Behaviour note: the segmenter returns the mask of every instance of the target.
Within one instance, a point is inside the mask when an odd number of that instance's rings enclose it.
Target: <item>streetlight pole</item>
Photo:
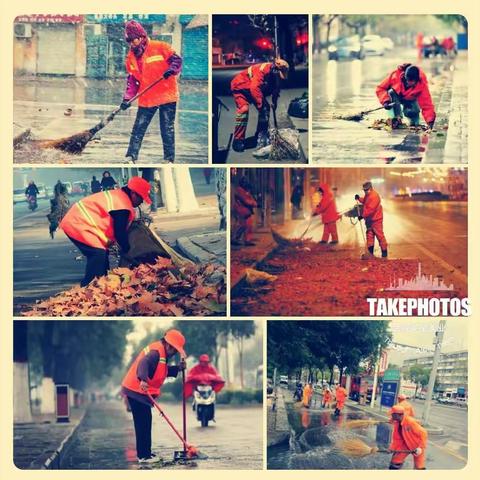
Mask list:
[[[432,368],[430,375],[424,409],[422,417],[422,421],[423,425],[427,426],[428,424],[432,398],[434,386],[435,383],[438,365],[440,359],[441,351],[441,347],[443,339],[444,332],[446,324],[446,320],[440,320],[438,328],[435,334],[434,343],[435,347],[433,359]]]
[[[381,356],[381,347],[379,344],[378,351],[375,363],[374,376],[374,377],[371,400],[370,404],[370,408],[374,408],[376,399],[376,392],[378,380],[379,365]]]

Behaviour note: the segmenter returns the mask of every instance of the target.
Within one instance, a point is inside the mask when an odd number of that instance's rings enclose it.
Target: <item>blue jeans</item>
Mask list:
[[[148,127],[156,112],[159,111],[160,134],[162,139],[164,155],[164,159],[173,163],[175,156],[175,131],[174,127],[176,112],[176,103],[174,102],[158,106],[150,107],[138,107],[136,118],[132,130],[128,149],[126,155],[131,157],[137,161],[143,139]]]

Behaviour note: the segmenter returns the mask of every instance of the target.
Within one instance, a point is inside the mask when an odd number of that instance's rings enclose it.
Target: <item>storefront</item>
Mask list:
[[[83,75],[82,66],[84,65],[83,16],[79,15],[24,15],[16,18],[14,24],[14,72],[18,74],[59,75]]]

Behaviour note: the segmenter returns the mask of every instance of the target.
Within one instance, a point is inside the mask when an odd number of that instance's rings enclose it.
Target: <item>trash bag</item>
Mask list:
[[[308,92],[305,92],[302,96],[294,99],[290,102],[288,109],[288,115],[294,117],[305,119],[308,118],[309,105],[308,98]]]
[[[270,153],[269,159],[275,161],[288,159],[297,160],[299,159],[301,155],[299,137],[299,133],[296,129],[288,128],[277,129],[273,128],[270,133],[271,143],[272,147]]]

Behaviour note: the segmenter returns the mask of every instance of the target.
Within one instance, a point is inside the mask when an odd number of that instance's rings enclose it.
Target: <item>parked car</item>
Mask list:
[[[67,181],[61,183],[65,186],[68,195],[72,194],[72,191],[73,187],[71,182]]]
[[[333,43],[328,47],[328,60],[353,59],[363,59],[365,55],[364,54],[363,48],[358,35],[355,35],[350,37],[343,37],[339,38]]]
[[[47,199],[48,197],[48,195],[46,187],[44,184],[38,184],[37,187],[39,191],[38,196],[37,194],[37,199]]]
[[[288,386],[288,376],[286,375],[281,375],[279,378],[279,385],[283,385]]]
[[[394,49],[394,43],[392,39],[388,37],[382,37],[381,39],[383,43],[384,47],[385,50],[389,51]]]
[[[25,193],[25,188],[20,188],[22,189],[14,189],[13,192],[13,204],[21,203],[22,202],[26,202],[27,199]]]
[[[384,43],[382,39],[379,35],[367,35],[362,38],[361,44],[362,42],[363,49],[365,56],[380,56],[384,55],[385,49]]]

